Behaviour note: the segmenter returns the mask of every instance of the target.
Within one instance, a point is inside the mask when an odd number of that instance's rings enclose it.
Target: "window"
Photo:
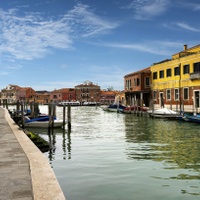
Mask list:
[[[140,80],[141,79],[137,78],[137,86],[140,86]]]
[[[189,89],[188,88],[184,88],[183,90],[183,94],[184,100],[188,100],[189,98]]]
[[[167,69],[167,77],[171,77],[171,69]]]
[[[154,72],[153,75],[153,79],[157,79],[157,72]]]
[[[189,74],[190,72],[190,65],[184,65],[183,68],[183,74]]]
[[[156,100],[157,98],[157,92],[155,91],[153,91],[153,99]]]
[[[137,82],[135,78],[134,80],[134,86],[138,85],[137,84]]]
[[[175,101],[179,100],[179,89],[175,88],[174,91],[174,99]]]
[[[146,87],[149,87],[150,85],[150,78],[148,77],[145,78],[145,83]]]
[[[166,96],[167,100],[171,100],[171,91],[172,90],[168,89],[166,91]]]
[[[175,67],[174,70],[174,76],[180,75],[180,67]]]
[[[200,62],[196,63],[194,63],[193,68],[194,73],[199,73],[200,71]]]
[[[162,78],[164,78],[164,70],[161,70],[159,73],[159,77]]]

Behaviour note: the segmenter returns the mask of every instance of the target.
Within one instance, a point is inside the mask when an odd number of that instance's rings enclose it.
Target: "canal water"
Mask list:
[[[134,115],[113,113],[104,111],[99,107],[71,107],[72,119],[72,128],[70,134],[67,130],[55,129],[49,136],[46,130],[38,129],[34,129],[34,131],[53,144],[55,148],[45,154],[49,161],[54,171],[62,189],[65,195],[68,200],[162,200],[193,200],[200,199],[200,124],[160,119],[154,119],[146,117],[139,117]],[[62,118],[63,108],[57,106],[57,117]],[[47,113],[47,106],[40,106],[40,111]]]

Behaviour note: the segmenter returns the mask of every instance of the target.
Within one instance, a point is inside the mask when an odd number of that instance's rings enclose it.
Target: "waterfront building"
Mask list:
[[[8,103],[13,103],[17,101],[17,97],[16,94],[19,88],[21,88],[20,86],[12,84],[8,84],[10,85],[6,86],[6,88],[2,89],[1,92],[0,100],[3,101],[3,100],[7,100]]]
[[[100,94],[100,86],[94,84],[90,81],[85,81],[84,83],[79,85],[75,86],[76,94],[76,99],[82,103],[83,102],[99,102]]]
[[[110,104],[114,104],[112,103],[116,102],[117,93],[119,92],[115,91],[109,91],[101,90],[100,93],[100,97],[99,102],[102,104],[108,105]]]
[[[36,91],[34,98],[34,101],[40,104],[48,104],[49,103],[50,93],[51,92],[45,91]]]
[[[200,106],[200,45],[195,46],[191,48],[188,48],[187,45],[184,45],[183,51],[177,53],[173,55],[171,59],[168,59],[154,64],[150,66],[151,74],[151,83],[152,99],[155,107],[168,107],[174,109],[194,112],[195,111],[199,112]]]
[[[58,103],[62,101],[76,101],[76,92],[74,88],[64,88],[60,89],[54,90],[51,92],[50,93],[49,101],[51,102]]]
[[[149,106],[151,91],[150,85],[151,75],[150,68],[145,68],[145,69],[135,72],[128,74],[124,76],[124,86],[126,102],[126,105],[131,106],[135,105],[144,106]]]
[[[35,94],[35,90],[30,87],[19,87],[16,92],[16,99],[20,101],[33,101]]]

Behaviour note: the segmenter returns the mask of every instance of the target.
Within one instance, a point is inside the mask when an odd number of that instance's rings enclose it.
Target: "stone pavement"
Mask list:
[[[33,198],[32,182],[31,180],[29,160],[24,152],[5,118],[5,110],[0,107],[0,200],[32,200]]]

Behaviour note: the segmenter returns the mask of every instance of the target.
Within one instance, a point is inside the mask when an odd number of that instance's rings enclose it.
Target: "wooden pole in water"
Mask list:
[[[24,111],[23,102],[21,102],[21,115],[22,127],[24,130]]]
[[[56,107],[54,103],[52,106],[52,117],[51,115],[52,121],[52,128],[54,128],[54,119],[56,115]]]
[[[68,113],[67,117],[68,115],[68,121],[67,119],[68,123],[68,130],[71,130],[71,107],[68,103],[68,111],[67,115]]]
[[[49,121],[49,127],[48,127],[50,130],[51,126],[51,121],[52,123],[51,114],[51,104],[48,105],[48,109]]]
[[[66,105],[63,105],[63,127],[65,127],[65,123],[66,113]]]

